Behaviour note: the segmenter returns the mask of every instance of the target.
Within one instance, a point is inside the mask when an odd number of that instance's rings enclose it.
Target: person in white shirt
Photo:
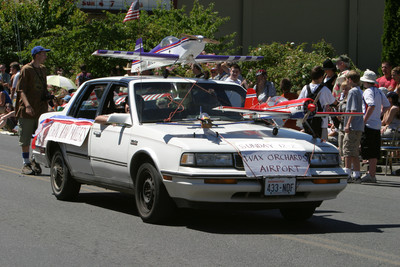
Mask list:
[[[12,62],[10,65],[10,71],[12,75],[11,79],[12,81],[10,92],[10,96],[12,100],[15,100],[16,98],[16,88],[17,84],[20,74],[20,66],[18,62]]]
[[[368,68],[360,79],[363,83],[364,88],[366,88],[363,94],[364,102],[363,108],[364,116],[364,124],[365,126],[363,135],[361,141],[361,154],[363,158],[368,160],[369,164],[368,172],[361,178],[361,182],[367,182],[376,183],[376,170],[377,160],[380,156],[381,132],[380,134],[381,124],[381,115],[390,107],[390,103],[382,91],[375,87],[376,79],[376,74]]]
[[[337,101],[329,89],[322,83],[324,78],[324,69],[320,66],[315,66],[311,71],[311,76],[312,82],[309,84],[304,86],[298,98],[298,99],[307,98],[311,98],[315,99],[319,93],[320,95],[318,101],[322,110],[318,111],[328,111],[330,105],[337,105]],[[328,117],[323,117],[320,125],[319,126],[320,118],[315,117],[307,121],[311,124],[311,127],[314,132],[315,136],[320,138],[324,140],[328,140]],[[307,127],[304,128],[307,129]]]
[[[241,72],[240,66],[237,64],[233,64],[230,68],[230,76],[225,79],[226,80],[224,81],[233,82],[237,84],[241,85],[242,81],[239,78],[239,76]]]

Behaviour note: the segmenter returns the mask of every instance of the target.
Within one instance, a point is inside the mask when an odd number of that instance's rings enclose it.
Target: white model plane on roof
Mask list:
[[[97,50],[91,55],[119,58],[133,60],[131,71],[136,72],[157,68],[179,63],[184,64],[212,62],[237,61],[251,61],[262,60],[263,56],[248,56],[226,55],[201,55],[206,43],[213,43],[217,45],[218,41],[206,38],[200,35],[182,35],[185,36],[181,39],[171,36],[166,37],[154,48],[149,52],[144,52],[143,47],[142,38],[137,39],[135,49],[134,51]]]

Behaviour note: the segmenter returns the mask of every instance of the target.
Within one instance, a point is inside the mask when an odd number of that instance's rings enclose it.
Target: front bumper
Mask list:
[[[265,196],[263,192],[264,188],[264,180],[261,178],[251,178],[244,176],[232,176],[228,177],[214,176],[197,176],[172,175],[168,172],[167,176],[172,177],[172,180],[163,180],[165,186],[169,194],[175,201],[179,207],[194,207],[198,204],[205,205],[210,204],[210,206],[221,204],[225,205],[252,206],[258,206],[261,208],[277,208],[291,203],[294,204],[314,203],[336,198],[339,193],[347,186],[347,176],[343,175],[333,175],[302,177],[296,177],[296,191],[295,195]],[[205,179],[225,179],[237,179],[237,184],[212,184],[204,183]],[[338,179],[338,183],[329,183],[317,184],[312,181],[316,179],[328,179],[326,180]]]

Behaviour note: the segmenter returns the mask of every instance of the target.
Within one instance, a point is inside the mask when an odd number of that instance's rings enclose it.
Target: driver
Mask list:
[[[103,125],[108,124],[109,113],[104,115],[99,115],[96,117],[94,122],[96,123],[103,124]],[[129,100],[128,95],[125,99],[124,103],[124,107],[125,113],[130,113]]]

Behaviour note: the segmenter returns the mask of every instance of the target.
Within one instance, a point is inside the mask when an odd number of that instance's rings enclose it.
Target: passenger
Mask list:
[[[311,71],[311,76],[312,82],[304,86],[298,98],[299,99],[306,98],[310,98],[314,99],[320,94],[319,98],[317,102],[318,107],[319,111],[328,111],[330,105],[336,105],[337,103],[330,90],[322,83],[324,75],[324,69],[320,66],[315,66]],[[328,124],[328,118],[326,117],[322,118],[318,117],[314,117],[307,120],[309,125],[306,124],[303,126],[306,132],[313,135],[314,137],[318,137],[324,140],[328,140],[328,130],[327,132]]]
[[[156,106],[160,109],[164,109],[168,108],[168,103],[170,102],[167,98],[163,97],[161,97],[157,99],[156,102]]]
[[[256,84],[254,88],[256,92],[258,100],[261,103],[268,102],[270,98],[276,96],[276,89],[273,83],[274,82],[267,81],[267,72],[263,69],[261,69],[256,72]]]
[[[381,131],[382,137],[389,138],[393,137],[393,135],[399,135],[398,129],[400,129],[400,107],[399,109],[400,103],[398,102],[399,98],[399,95],[394,92],[390,92],[387,96],[388,100],[389,100],[390,106],[389,110],[385,113],[382,120],[382,124]]]
[[[344,118],[344,130],[345,134],[343,142],[343,155],[345,159],[345,166],[344,170],[348,175],[348,182],[361,183],[360,167],[359,154],[359,149],[362,133],[364,129],[364,124],[362,116],[350,116]],[[349,92],[347,98],[346,112],[362,112],[363,97],[363,93],[359,86],[360,79],[360,75],[356,71],[352,70],[346,74],[346,80],[350,87],[352,87]]]
[[[369,161],[369,166],[368,171],[361,179],[362,182],[367,182],[376,183],[376,171],[377,159],[380,158],[381,138],[380,130],[381,128],[381,114],[385,112],[390,107],[390,103],[381,91],[375,87],[376,79],[376,75],[374,72],[367,69],[364,73],[360,80],[362,81],[365,89],[363,96],[365,102],[364,113],[364,124],[365,126],[363,135],[361,141],[361,148],[362,158]]]

